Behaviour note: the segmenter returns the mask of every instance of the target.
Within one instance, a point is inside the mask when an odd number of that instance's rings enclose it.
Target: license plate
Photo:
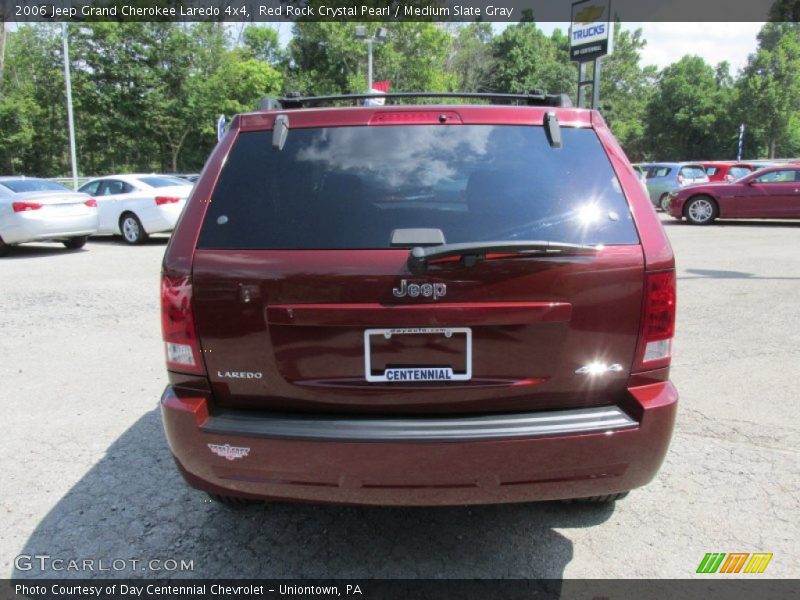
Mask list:
[[[470,328],[453,327],[451,328],[404,328],[370,329],[364,331],[365,378],[369,382],[412,383],[451,381],[466,381],[471,379],[472,365],[472,333]],[[395,350],[386,358],[388,352],[385,348],[381,351],[384,356],[383,365],[377,364],[373,353],[379,345],[385,346],[395,341],[400,348]],[[426,362],[417,362],[413,354],[436,352],[443,358],[433,364]],[[402,348],[404,341],[414,341],[406,348]],[[413,340],[404,336],[415,336]]]

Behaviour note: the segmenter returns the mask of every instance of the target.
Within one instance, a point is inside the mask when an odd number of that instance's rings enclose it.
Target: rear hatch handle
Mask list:
[[[489,253],[520,255],[554,256],[572,254],[594,254],[602,249],[603,245],[590,245],[542,240],[536,241],[490,241],[446,244],[430,247],[415,246],[410,251],[407,263],[409,270],[416,275],[425,272],[431,260],[455,256],[460,256],[465,266],[471,266],[484,259]]]

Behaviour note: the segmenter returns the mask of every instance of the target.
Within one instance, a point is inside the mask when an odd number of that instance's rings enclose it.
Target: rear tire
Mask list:
[[[246,498],[210,493],[208,493],[209,498],[213,501],[224,505],[229,508],[235,508],[237,509],[246,507],[256,503],[257,501]]]
[[[684,215],[689,223],[696,225],[707,225],[713,222],[717,217],[719,213],[717,204],[713,199],[707,196],[695,196],[688,201],[684,208]]]
[[[8,253],[10,246],[3,241],[1,236],[0,239],[0,257],[6,256]]]
[[[659,201],[659,205],[662,211],[666,213],[670,212],[669,211],[669,194],[664,194],[660,197]]]
[[[119,226],[124,241],[131,245],[138,245],[143,243],[147,240],[148,236],[139,219],[135,214],[128,212],[121,215]]]
[[[67,249],[76,250],[84,247],[88,240],[88,236],[82,236],[70,238],[64,241],[63,244]]]
[[[565,500],[565,502],[570,503],[593,504],[608,504],[624,498],[630,493],[628,492],[622,492],[618,493],[588,497]]]

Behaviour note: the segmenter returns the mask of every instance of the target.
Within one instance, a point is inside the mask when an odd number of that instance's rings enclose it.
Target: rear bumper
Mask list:
[[[149,206],[146,210],[141,210],[138,215],[144,228],[147,233],[152,233],[169,232],[173,230],[182,211],[185,206],[186,201],[182,199],[179,203]]]
[[[447,418],[355,419],[297,415],[250,416],[236,412],[209,416],[207,396],[167,386],[161,403],[165,432],[176,462],[190,486],[211,492],[255,498],[380,505],[449,505],[503,503],[583,497],[625,491],[647,484],[659,469],[672,436],[678,394],[670,382],[663,382],[631,389],[624,411],[616,407],[483,417]]]
[[[680,199],[676,197],[671,199],[671,201],[668,213],[673,217],[679,219],[683,217],[683,209],[685,202],[683,198]]]
[[[0,235],[6,243],[10,244],[76,237],[95,234],[98,227],[98,217],[96,209],[87,209],[86,212],[73,215],[36,214],[42,211],[31,211],[18,213],[8,216],[0,226]]]

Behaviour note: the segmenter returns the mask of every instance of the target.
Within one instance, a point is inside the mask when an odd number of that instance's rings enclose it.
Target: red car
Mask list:
[[[383,505],[451,505],[569,499],[608,503],[649,482],[660,467],[672,435],[678,393],[668,379],[675,314],[675,263],[668,239],[633,169],[598,112],[569,107],[566,97],[543,95],[479,95],[486,104],[398,105],[409,94],[385,94],[385,106],[326,106],[365,100],[365,96],[284,99],[265,102],[265,110],[237,116],[207,162],[165,253],[161,286],[162,319],[169,382],[161,401],[166,437],[186,482],[228,505],[262,499]]]
[[[733,181],[750,173],[760,168],[754,164],[729,161],[714,161],[712,162],[706,162],[702,163],[708,177],[711,182],[720,181],[728,182]]]
[[[800,164],[788,164],[761,169],[734,182],[728,183],[711,183],[692,186],[678,190],[669,196],[669,214],[678,219],[685,217],[692,224],[703,225],[711,223],[718,218],[729,219],[769,218],[788,219],[800,219]]]

